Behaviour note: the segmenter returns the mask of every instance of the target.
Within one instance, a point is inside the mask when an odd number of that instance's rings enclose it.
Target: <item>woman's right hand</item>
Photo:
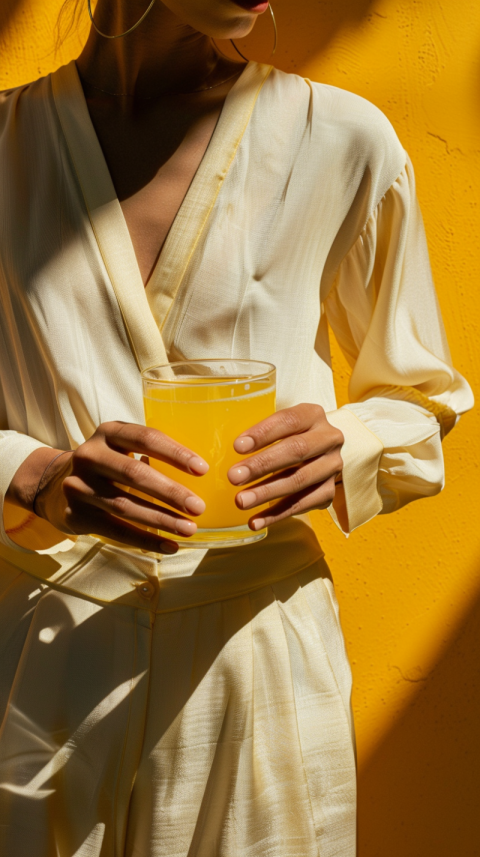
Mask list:
[[[208,464],[192,451],[161,432],[144,426],[120,422],[108,422],[100,425],[91,437],[70,454],[62,455],[49,466],[41,482],[35,501],[35,513],[50,522],[55,528],[68,535],[95,534],[144,550],[163,553],[175,553],[179,546],[173,541],[141,529],[136,524],[184,536],[192,536],[196,531],[197,525],[184,515],[200,515],[205,509],[205,502],[189,489],[167,477],[149,465],[148,458],[154,458],[174,466],[184,472],[200,476],[209,470]],[[11,484],[12,501],[19,497],[19,485]],[[28,458],[14,477],[13,483],[21,477],[21,472],[28,463]],[[177,512],[154,503],[154,499],[173,507]],[[152,500],[137,496],[126,489],[148,495]],[[128,453],[139,453],[142,457],[141,461],[132,457]]]

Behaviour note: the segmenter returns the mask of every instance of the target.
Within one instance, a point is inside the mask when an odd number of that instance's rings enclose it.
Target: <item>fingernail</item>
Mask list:
[[[207,462],[198,456],[193,456],[188,463],[189,468],[194,471],[202,475],[206,473],[209,469],[209,466]]]
[[[162,553],[169,554],[174,554],[178,551],[178,546],[172,543],[168,542],[162,542],[160,545],[160,550]]]
[[[251,451],[255,446],[255,442],[253,438],[249,436],[242,436],[244,437],[237,438],[234,443],[234,447],[238,452],[243,453],[247,453]]]
[[[183,520],[178,520],[175,525],[176,531],[180,534],[189,536],[193,534],[197,530],[197,526],[194,522]]]
[[[186,498],[184,502],[184,506],[187,511],[193,514],[201,515],[206,509],[206,504],[202,499],[192,495]]]
[[[244,509],[250,506],[255,505],[256,499],[256,495],[254,491],[245,491],[237,495],[237,499],[241,504],[242,508]]]
[[[266,522],[264,518],[258,518],[253,521],[251,525],[255,531],[265,528],[266,524]]]
[[[229,477],[230,481],[234,484],[239,484],[243,482],[249,481],[251,475],[250,470],[247,466],[241,466],[233,468],[229,471]]]

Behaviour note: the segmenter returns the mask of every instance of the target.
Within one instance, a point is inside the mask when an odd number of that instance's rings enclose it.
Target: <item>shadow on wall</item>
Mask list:
[[[373,5],[373,0],[304,0],[298,6],[290,0],[274,0],[273,6],[277,14],[279,30],[279,47],[278,56],[281,63],[284,58],[295,57],[294,66],[300,65],[311,56],[316,55],[325,50],[331,41],[342,28],[358,24],[367,16]],[[282,42],[282,33],[286,34]]]
[[[480,815],[479,811],[480,769],[480,741],[478,724],[480,708],[480,592],[476,601],[453,636],[446,651],[425,680],[416,682],[418,689],[409,705],[376,750],[373,756],[359,773],[359,857],[464,857],[477,857],[480,852]]]
[[[342,28],[360,23],[370,12],[374,0],[302,0],[301,5],[290,0],[271,0],[278,27],[278,45],[273,64],[284,71],[293,72],[311,58],[324,51]],[[237,44],[246,57],[268,63],[273,45],[273,30],[270,16],[267,11],[261,17],[253,33],[245,39],[238,39]],[[222,49],[235,57],[227,43],[221,42]]]

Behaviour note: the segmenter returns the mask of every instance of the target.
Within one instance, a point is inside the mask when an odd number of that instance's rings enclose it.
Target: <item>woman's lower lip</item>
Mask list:
[[[234,3],[242,8],[254,13],[260,14],[266,11],[269,5],[269,0],[266,2],[261,2],[259,3],[254,0],[233,0]]]

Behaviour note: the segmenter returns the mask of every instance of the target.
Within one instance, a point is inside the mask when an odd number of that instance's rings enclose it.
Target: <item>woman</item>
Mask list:
[[[0,531],[0,709],[0,853],[17,857],[167,857],[355,855],[355,769],[350,706],[350,676],[330,574],[306,513],[327,507],[344,533],[443,487],[441,439],[472,404],[470,388],[452,367],[432,283],[411,165],[390,124],[376,108],[355,95],[253,63],[235,64],[218,53],[214,40],[247,35],[266,6],[243,0],[155,0],[147,9],[143,0],[99,0],[87,45],[78,60],[44,79],[3,94],[0,107],[1,336]],[[240,507],[251,509],[250,527],[270,527],[266,540],[230,551],[177,550],[175,535],[195,533],[207,463],[169,437],[144,428],[140,370],[169,360],[229,356],[271,361],[278,369],[278,412],[236,439],[245,464],[229,473]],[[352,367],[349,405],[336,410],[328,342],[330,326]],[[148,466],[153,457],[199,476],[195,495]],[[170,538],[145,533],[144,524],[170,534]],[[152,497],[142,502],[130,488]]]

